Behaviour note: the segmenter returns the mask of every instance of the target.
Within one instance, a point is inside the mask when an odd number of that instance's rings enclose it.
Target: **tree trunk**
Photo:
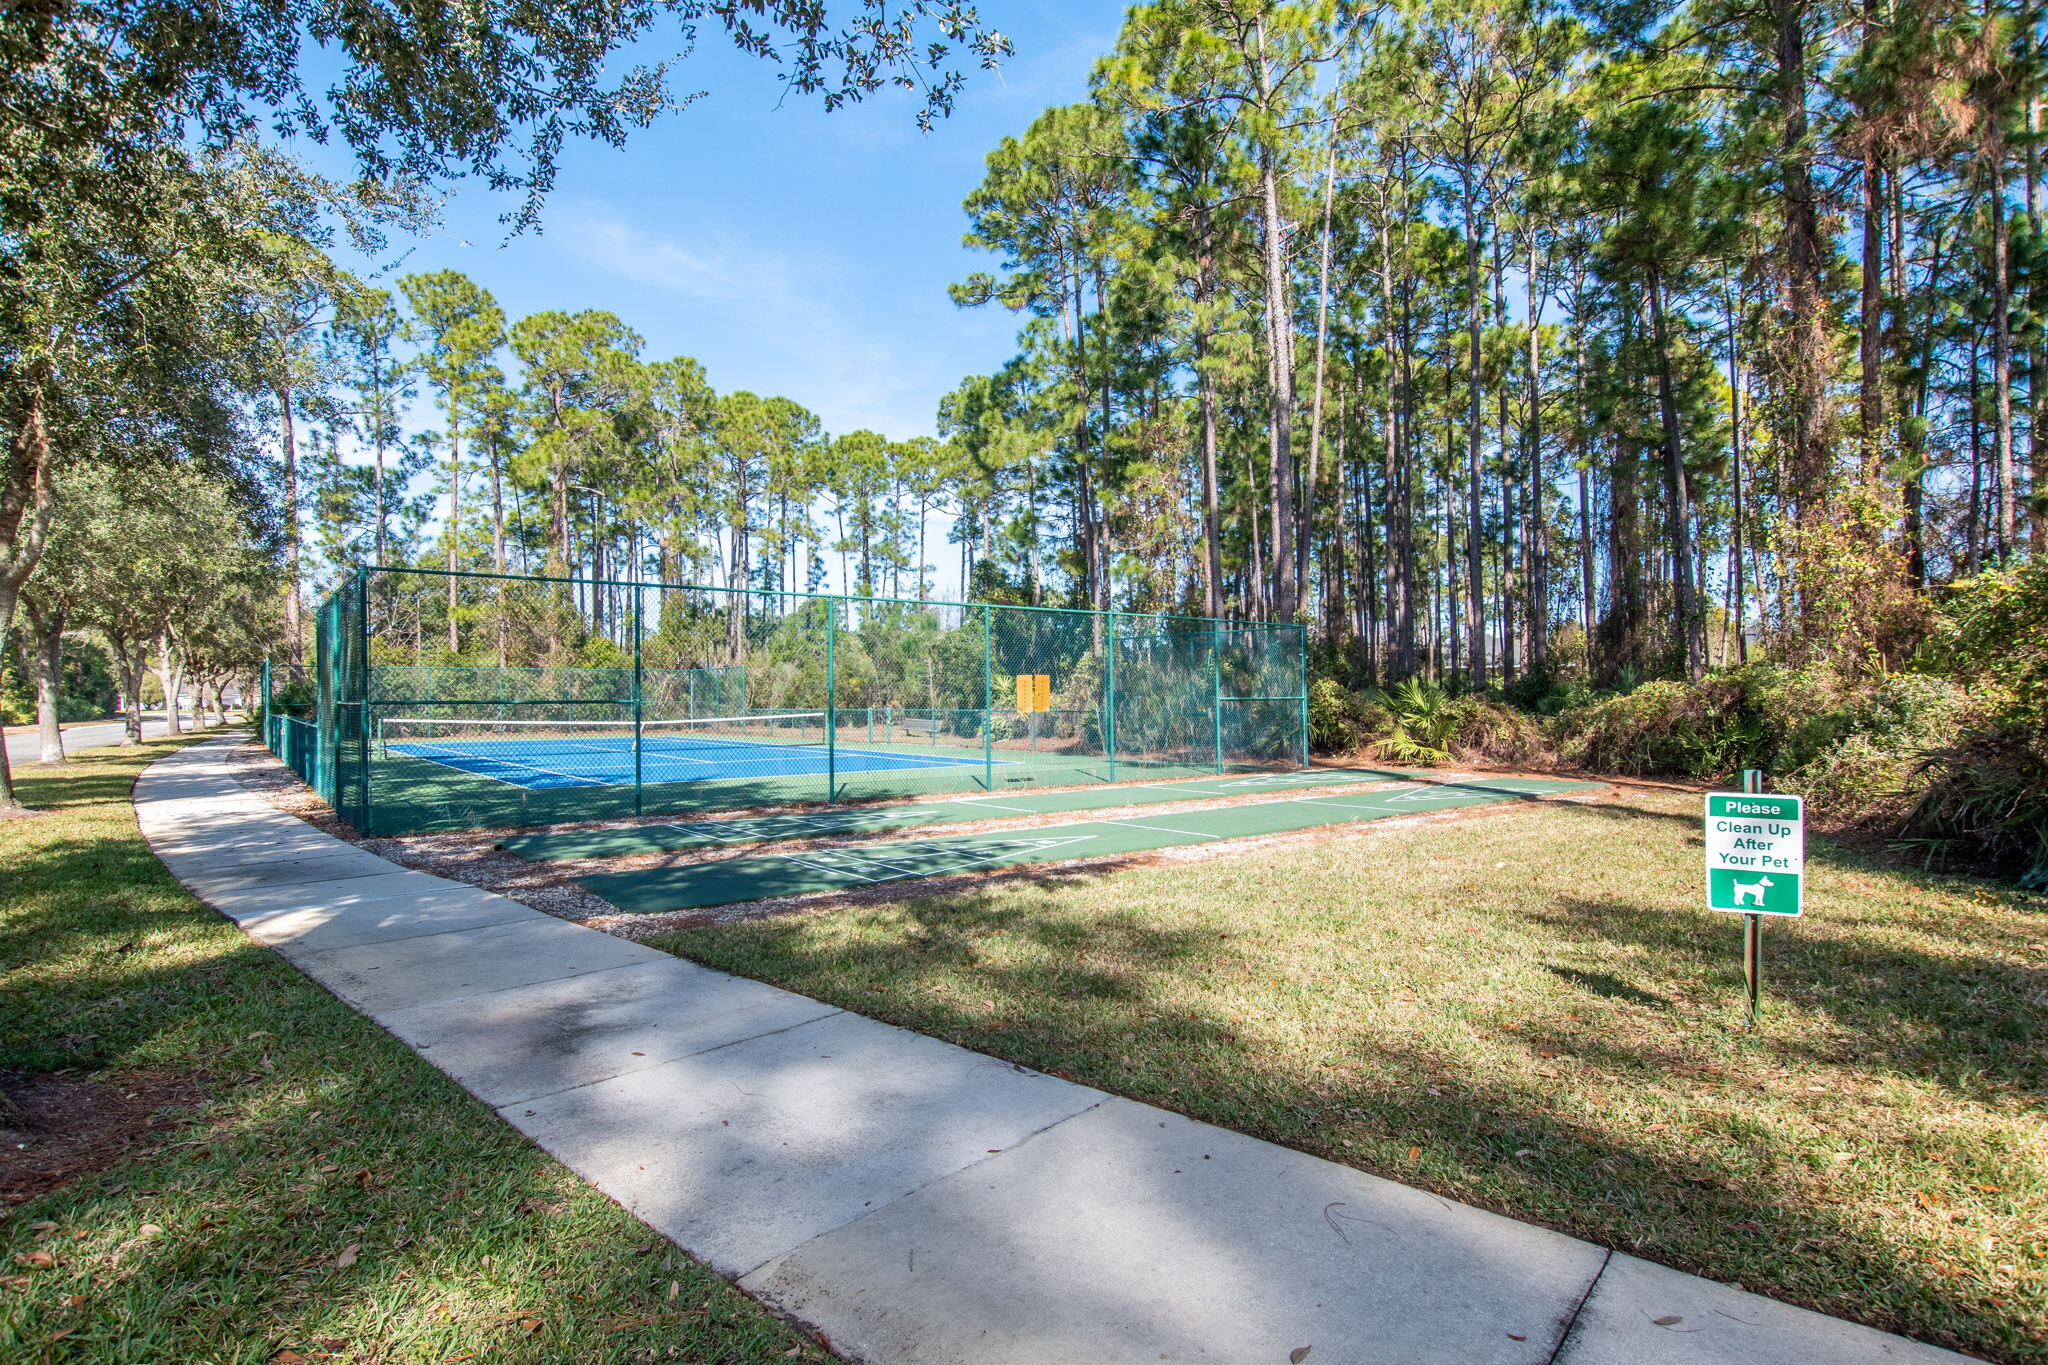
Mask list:
[[[62,647],[65,613],[60,606],[39,612],[32,602],[24,602],[34,649],[37,718],[40,746],[40,763],[57,764],[65,761],[58,709],[62,690]]]
[[[1574,406],[1573,429],[1573,450],[1578,466],[1577,489],[1578,501],[1581,613],[1584,655],[1589,674],[1594,671],[1597,606],[1596,560],[1592,526],[1593,491],[1590,470],[1592,454],[1588,437],[1584,335],[1583,276],[1575,263],[1572,314]]]
[[[1249,560],[1247,593],[1249,614],[1259,618],[1267,617],[1267,580],[1263,564],[1259,510],[1259,492],[1256,477],[1256,470],[1249,451],[1246,451],[1246,479],[1248,514],[1247,523],[1249,535]]]
[[[1736,320],[1732,302],[1724,298],[1724,316],[1728,337],[1728,380],[1730,391],[1731,430],[1731,491],[1732,495],[1729,615],[1734,636],[1734,655],[1739,663],[1748,663],[1746,617],[1744,549],[1745,439],[1742,379],[1738,361]]]
[[[1516,506],[1517,479],[1510,434],[1510,399],[1505,372],[1496,388],[1496,440],[1502,466],[1500,540],[1495,579],[1497,604],[1499,673],[1503,682],[1512,681],[1519,673],[1517,600],[1520,587],[1518,565],[1527,543],[1520,524],[1521,509]],[[1507,319],[1504,293],[1506,232],[1494,233],[1491,285],[1496,330],[1505,333]]]
[[[2041,440],[2040,386],[2044,359],[2042,342],[2037,333],[2030,341],[2025,364],[2027,391],[2029,467],[2033,508],[2029,523],[2028,547],[2035,556],[2048,553],[2048,444]],[[2025,102],[2025,206],[2032,238],[2039,242],[2042,230],[2039,191],[2040,94],[2038,86],[2027,91]],[[2039,18],[2036,4],[2029,0],[2021,6],[2021,30],[2024,36],[2024,71],[2039,71]],[[2029,313],[2038,318],[2044,310],[2044,289],[2038,270],[2030,280]]]
[[[167,638],[159,643],[159,660],[156,671],[163,692],[167,734],[175,736],[183,733],[182,718],[177,699],[183,683],[183,669],[174,642]]]
[[[296,439],[292,408],[294,392],[290,385],[281,385],[275,393],[280,406],[281,432],[281,453],[284,483],[283,495],[284,533],[286,555],[285,616],[287,658],[294,677],[302,676],[304,667],[302,606],[300,597],[301,559],[298,474],[296,460]],[[379,492],[381,498],[381,460],[379,461]]]
[[[1997,510],[1995,525],[1997,552],[2001,563],[2017,548],[2019,525],[2014,472],[2013,414],[2012,410],[2009,249],[2009,222],[2005,205],[2004,147],[1994,142],[1988,158],[1991,180],[1988,202],[1992,233],[1991,293],[1995,471]]]
[[[1582,465],[1577,473],[1581,607],[1581,627],[1584,638],[1584,648],[1588,670],[1592,672],[1594,659],[1593,650],[1596,626],[1597,594],[1596,571],[1591,509],[1592,494],[1588,470]]]
[[[743,491],[738,503],[735,523],[731,529],[730,559],[727,574],[728,582],[733,590],[729,594],[728,639],[729,663],[738,664],[744,662],[745,625],[747,594],[740,590],[746,585],[749,548],[748,503]]]
[[[1875,145],[1868,146],[1863,158],[1861,305],[1859,333],[1860,386],[1859,397],[1859,427],[1863,479],[1869,484],[1877,480],[1882,462],[1885,426],[1882,362],[1883,314],[1883,175]]]
[[[1526,370],[1528,390],[1526,437],[1529,466],[1529,535],[1526,546],[1530,569],[1528,616],[1530,668],[1540,672],[1548,667],[1549,603],[1549,528],[1544,497],[1549,485],[1543,459],[1542,376],[1539,328],[1541,324],[1537,236],[1533,224],[1529,230],[1525,307],[1528,325],[1528,340]]]
[[[1828,373],[1825,299],[1822,286],[1822,253],[1808,133],[1809,74],[1805,58],[1807,18],[1810,0],[1772,0],[1770,11],[1779,113],[1782,192],[1782,236],[1790,318],[1785,339],[1789,350],[1785,374],[1794,423],[1790,466],[1791,486],[1798,491],[1797,516],[1801,524],[1813,524],[1827,501],[1830,445],[1825,400]]]
[[[1389,223],[1393,210],[1390,197],[1386,203],[1378,236],[1381,262],[1380,292],[1385,352],[1388,358],[1382,437],[1382,516],[1384,520],[1385,608],[1380,615],[1383,645],[1380,662],[1390,675],[1406,676],[1414,671],[1413,622],[1408,599],[1409,589],[1403,553],[1404,522],[1410,512],[1399,483],[1402,477],[1401,447],[1404,416],[1402,408],[1406,393],[1405,286],[1403,293],[1404,308],[1397,314],[1392,277],[1393,270]],[[1375,585],[1370,569],[1366,581]]]
[[[1661,279],[1653,272],[1646,283],[1657,357],[1657,389],[1665,451],[1665,481],[1671,527],[1673,572],[1682,648],[1688,678],[1698,679],[1705,671],[1704,619],[1698,599],[1691,536],[1690,490],[1681,442],[1671,371],[1669,343]]]
[[[1602,623],[1604,666],[1610,679],[1623,669],[1640,674],[1643,662],[1641,643],[1644,608],[1639,497],[1639,453],[1626,437],[1617,441],[1612,475],[1609,482],[1608,555],[1609,609]]]
[[[1933,369],[1933,354],[1939,330],[1931,324],[1923,327],[1918,362],[1912,367],[1901,367],[1900,414],[1916,420],[1902,422],[1900,444],[1906,467],[1902,492],[1902,535],[1906,549],[1909,581],[1916,591],[1924,591],[1928,583],[1924,521],[1925,480],[1927,468],[1925,418]],[[1905,300],[1903,199],[1894,176],[1892,187],[1893,213],[1894,329],[1904,335],[1903,313]],[[1936,231],[1927,278],[1929,292],[1935,291],[1942,276],[1945,242],[1943,234]]]
[[[130,744],[142,743],[143,718],[141,688],[147,662],[145,649],[119,634],[107,633],[104,638],[114,659],[123,701],[127,735]]]
[[[1207,366],[1207,334],[1199,327],[1194,340],[1201,428],[1203,520],[1204,528],[1204,565],[1206,585],[1206,614],[1212,618],[1223,617],[1223,596],[1218,451],[1218,416],[1214,380]]]
[[[1077,546],[1080,552],[1083,596],[1093,605],[1098,593],[1098,541],[1093,510],[1089,503],[1087,479],[1091,460],[1091,412],[1093,396],[1087,367],[1085,309],[1085,282],[1078,270],[1070,270],[1063,284],[1063,308],[1069,321],[1069,334],[1073,351],[1071,363],[1078,398],[1072,434],[1076,470],[1077,492],[1075,509]]]
[[[1292,424],[1296,399],[1293,348],[1293,327],[1286,254],[1287,228],[1280,203],[1278,173],[1271,147],[1262,139],[1258,154],[1263,242],[1264,301],[1269,363],[1269,485],[1272,499],[1270,549],[1273,595],[1271,615],[1276,619],[1291,620],[1294,614],[1295,571],[1290,561],[1294,535]],[[1266,61],[1263,17],[1256,24],[1259,48],[1256,79],[1258,108],[1269,113],[1273,96]]]
[[[385,470],[386,450],[382,440],[380,428],[379,437],[374,443],[373,497],[374,501],[373,536],[373,563],[381,568],[386,562],[387,529],[387,504]]]
[[[919,550],[918,585],[918,598],[920,602],[927,600],[928,592],[926,565],[927,546],[926,527],[928,512],[928,499],[921,492],[919,496],[918,529],[917,535]],[[795,565],[795,556],[792,550],[792,572]]]
[[[1981,338],[1973,337],[1970,350],[1968,391],[1969,395],[1968,419],[1971,466],[1971,477],[1968,502],[1965,573],[1972,576],[1981,570],[1985,540],[1982,501],[1983,486],[1982,413],[1980,360]]]
[[[1467,270],[1467,426],[1466,439],[1467,517],[1465,554],[1468,604],[1467,629],[1472,684],[1476,690],[1487,684],[1482,532],[1482,375],[1480,254],[1470,160],[1461,166],[1460,181]]]
[[[11,449],[4,482],[0,482],[0,658],[5,658],[21,589],[43,554],[54,509],[50,472],[51,448],[44,410],[53,367],[47,359],[37,359],[27,366],[21,380],[22,416],[11,436]],[[4,745],[0,744],[0,811],[20,810]]]
[[[459,566],[458,558],[460,527],[461,466],[459,448],[459,431],[456,410],[452,402],[449,406],[449,445],[450,511],[447,532],[448,543],[447,624],[449,650],[452,655],[460,652],[458,625],[458,580],[455,576]]]
[[[502,453],[495,438],[489,442],[490,459],[489,470],[490,475],[493,524],[492,538],[494,571],[503,574],[507,567],[504,502],[503,497],[503,464]]]
[[[1332,247],[1332,227],[1337,131],[1333,114],[1328,144],[1322,211],[1315,366],[1307,478],[1297,517],[1298,531],[1295,555],[1295,595],[1298,601],[1306,597],[1315,501],[1317,497],[1323,430],[1329,301],[1329,277]]]

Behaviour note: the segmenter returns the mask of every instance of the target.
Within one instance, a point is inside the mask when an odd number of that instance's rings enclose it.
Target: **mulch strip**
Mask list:
[[[0,1126],[0,1208],[12,1208],[81,1177],[116,1164],[164,1133],[180,1126],[207,1097],[204,1087],[190,1075],[160,1069],[0,1076],[0,1086],[26,1115],[27,1125],[14,1128]]]

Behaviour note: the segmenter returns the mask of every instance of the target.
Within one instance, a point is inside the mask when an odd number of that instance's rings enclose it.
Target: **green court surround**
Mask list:
[[[581,877],[578,882],[626,913],[658,913],[1038,863],[1122,856],[1171,847],[1292,832],[1386,817],[1531,799],[1600,787],[1597,783],[1509,778],[1409,783],[1397,789],[1174,812],[1152,820],[1139,816],[951,837],[741,857],[681,867],[654,868]],[[1199,784],[1171,784],[1183,791]]]
[[[1388,769],[1346,768],[1264,773],[1050,791],[1006,791],[911,804],[863,805],[843,809],[714,820],[647,824],[615,829],[549,832],[508,837],[497,846],[529,861],[604,858],[723,845],[874,832],[1015,817],[1110,809],[1127,805],[1244,796],[1295,789],[1399,781],[1434,780],[1430,774]]]

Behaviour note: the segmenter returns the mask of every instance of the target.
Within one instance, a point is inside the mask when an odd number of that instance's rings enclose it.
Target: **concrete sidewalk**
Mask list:
[[[323,835],[241,787],[225,766],[225,739],[195,746],[155,763],[136,784],[137,817],[160,858],[196,894],[420,1052],[594,1185],[775,1308],[823,1333],[844,1357],[871,1362],[1284,1362],[1305,1346],[1311,1363],[1787,1365],[1959,1361],[1965,1357],[1744,1292],[956,1047],[544,915],[495,894],[408,870]]]

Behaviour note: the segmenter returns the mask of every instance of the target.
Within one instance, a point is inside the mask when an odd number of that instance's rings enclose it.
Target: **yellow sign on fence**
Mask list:
[[[1051,687],[1049,675],[1039,674],[1015,674],[1016,700],[1016,710],[1020,713],[1046,712],[1051,709]]]

